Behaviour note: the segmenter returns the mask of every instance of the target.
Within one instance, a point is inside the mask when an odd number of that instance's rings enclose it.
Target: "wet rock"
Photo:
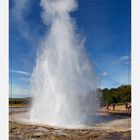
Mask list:
[[[42,127],[39,127],[33,130],[38,131],[48,132],[48,130],[47,129]]]
[[[42,132],[37,132],[33,134],[32,137],[33,138],[39,138],[43,136],[45,134]]]

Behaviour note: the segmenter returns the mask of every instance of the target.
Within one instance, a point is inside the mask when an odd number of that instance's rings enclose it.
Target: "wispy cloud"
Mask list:
[[[106,72],[101,73],[102,76],[107,76],[109,74]]]
[[[30,82],[30,79],[28,78],[20,77],[19,80],[23,82]]]
[[[10,70],[11,73],[13,73],[25,75],[31,76],[31,73],[23,71],[17,70]]]
[[[121,56],[120,59],[121,60],[127,60],[131,58],[127,55],[123,55],[125,56]]]
[[[120,61],[124,64],[130,64],[131,59],[130,55],[125,55],[120,57]]]
[[[131,62],[131,56],[129,55],[124,55],[122,56],[121,56],[113,60],[109,61],[109,64],[112,65],[126,64],[130,64]]]

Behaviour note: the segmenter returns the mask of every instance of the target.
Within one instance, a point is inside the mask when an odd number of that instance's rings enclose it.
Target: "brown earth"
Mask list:
[[[9,125],[10,131],[9,129],[10,140],[131,140],[131,134],[130,130],[124,131],[118,131],[114,132],[102,130],[95,129],[67,129],[53,128],[45,126],[40,126],[25,124],[20,124],[15,122],[11,122],[10,120]]]
[[[13,121],[11,118],[11,116],[15,118],[14,115],[15,114],[19,114],[24,112],[20,111],[18,112],[10,112],[9,131],[9,140],[131,140],[131,118],[127,120],[121,121],[116,122],[116,124],[110,123],[108,123],[100,127],[100,125],[98,126],[93,127],[85,129],[68,129],[51,127],[49,126],[35,125],[27,123],[21,123],[17,121]],[[125,106],[123,105],[118,105],[120,106],[116,106],[115,111],[113,111],[111,105],[109,112],[104,106],[101,110],[101,112],[106,113],[111,113],[115,114],[126,115],[130,116],[131,114],[131,112],[125,111]],[[17,105],[15,106],[13,105],[9,107],[13,107],[20,108],[28,107],[30,106],[24,105]],[[129,123],[126,122],[128,121]]]

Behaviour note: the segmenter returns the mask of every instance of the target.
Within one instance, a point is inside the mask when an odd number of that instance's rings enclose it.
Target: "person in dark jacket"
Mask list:
[[[128,110],[128,104],[129,103],[125,102],[125,108],[127,112]]]
[[[115,109],[115,105],[114,101],[112,105],[113,107],[113,112]]]

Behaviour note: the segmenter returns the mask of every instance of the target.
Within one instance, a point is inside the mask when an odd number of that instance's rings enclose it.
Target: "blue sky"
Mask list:
[[[109,88],[118,86],[124,84],[129,84],[131,79],[130,77],[131,69],[130,71],[131,45],[131,0],[78,0],[78,10],[70,14],[75,20],[77,24],[79,34],[85,39],[85,45],[88,54],[91,60],[94,65],[101,88]],[[39,46],[40,41],[47,31],[47,27],[43,24],[42,20],[41,15],[42,10],[40,6],[40,0],[10,0],[10,6],[9,4],[10,12],[10,19],[9,26],[10,24],[9,40],[10,46],[9,59],[10,65],[9,63],[10,71],[9,69],[10,77],[10,95],[14,95],[16,97],[21,97],[30,96],[29,92],[30,86],[30,78],[35,62],[36,56],[36,52]]]

